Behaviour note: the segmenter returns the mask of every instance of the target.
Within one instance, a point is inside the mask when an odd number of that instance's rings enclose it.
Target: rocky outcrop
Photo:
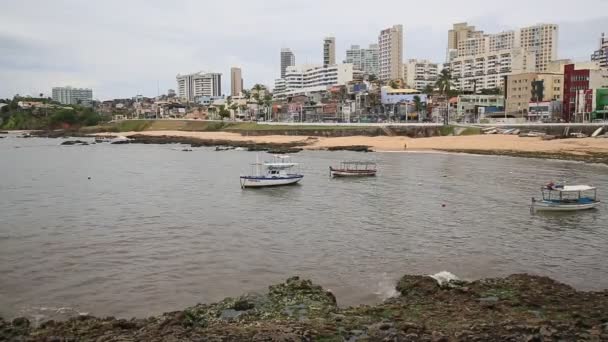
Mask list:
[[[332,146],[327,148],[328,151],[346,151],[365,152],[373,152],[370,148],[370,146],[362,145],[352,145],[348,146]]]
[[[581,292],[548,278],[521,274],[505,278],[487,279],[469,282],[451,280],[440,284],[430,276],[403,276],[397,285],[400,295],[377,305],[348,308],[338,308],[334,295],[308,280],[293,277],[281,284],[270,286],[266,294],[249,294],[212,304],[199,304],[184,310],[146,319],[122,319],[81,316],[62,322],[48,321],[34,328],[26,318],[16,318],[12,322],[0,320],[0,340],[26,340],[31,341],[64,340],[211,341],[483,341],[599,341],[608,340],[608,291],[596,292]]]
[[[69,140],[61,143],[60,145],[64,146],[79,145],[89,145],[89,142],[80,140]]]

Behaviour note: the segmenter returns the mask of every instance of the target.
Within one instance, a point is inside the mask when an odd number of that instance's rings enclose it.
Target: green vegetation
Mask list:
[[[0,129],[18,130],[22,129],[27,130],[55,129],[56,128],[77,128],[97,125],[104,119],[91,108],[74,105],[68,106],[63,106],[49,99],[39,98],[22,98],[16,97],[12,99],[0,100],[0,103],[8,104],[0,109]],[[35,102],[41,105],[29,108],[22,108],[18,106],[19,101],[30,102]]]
[[[440,128],[440,132],[441,136],[447,136],[454,135],[454,133],[455,127],[450,125],[446,125],[441,127]]]

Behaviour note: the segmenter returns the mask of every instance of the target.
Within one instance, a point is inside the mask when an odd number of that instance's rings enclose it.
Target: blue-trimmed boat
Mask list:
[[[597,188],[586,185],[556,185],[550,183],[541,188],[542,200],[537,200],[532,197],[531,209],[533,212],[540,211],[573,211],[586,210],[596,208],[601,204],[597,197]]]
[[[259,163],[252,164],[252,175],[240,175],[240,180],[241,188],[251,188],[268,187],[290,185],[296,184],[302,180],[304,176],[298,171],[293,169],[299,168],[299,164],[290,162],[290,156],[274,156],[273,160],[269,162]]]

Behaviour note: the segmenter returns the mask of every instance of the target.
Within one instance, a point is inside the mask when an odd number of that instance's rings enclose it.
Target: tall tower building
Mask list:
[[[459,43],[466,40],[470,38],[481,38],[483,35],[483,31],[476,31],[475,26],[470,26],[465,22],[463,23],[458,23],[454,24],[452,29],[448,31],[448,36],[447,57],[446,59],[448,63],[452,58],[456,57],[455,52],[459,47]]]
[[[335,65],[336,63],[335,48],[335,37],[328,37],[324,39],[323,48],[323,64],[324,66]]]
[[[376,44],[370,44],[368,49],[362,48],[358,45],[352,45],[346,52],[346,56],[345,63],[349,63],[354,65],[356,69],[360,70],[366,74],[371,75],[378,76],[379,72],[379,46]]]
[[[379,79],[383,81],[396,80],[401,78],[403,74],[403,62],[404,48],[403,25],[394,25],[393,27],[385,29],[381,31],[378,39],[379,51]]]
[[[281,58],[280,56],[281,62],[281,78],[285,78],[285,73],[288,66],[294,66],[295,64],[295,56],[293,52],[288,48],[285,48],[281,50]]]
[[[539,25],[521,28],[519,31],[519,40],[516,44],[528,51],[534,52],[536,56],[536,72],[546,72],[550,62],[557,60],[558,29],[558,25],[552,24],[537,24]]]
[[[243,86],[242,72],[241,68],[236,67],[232,67],[231,70],[231,94],[233,97],[236,96],[242,96]]]
[[[178,91],[178,96],[188,101],[195,101],[197,97],[203,96],[206,97],[217,97],[222,96],[221,87],[221,73],[207,73],[200,72],[186,75],[177,74],[176,78]]]

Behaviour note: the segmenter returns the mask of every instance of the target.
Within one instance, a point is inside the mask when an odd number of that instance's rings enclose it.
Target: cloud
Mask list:
[[[346,48],[353,44],[364,45],[375,42],[379,31],[394,24],[403,24],[406,32],[405,58],[425,58],[440,62],[444,61],[447,31],[452,23],[466,21],[489,33],[542,22],[560,23],[560,58],[587,58],[596,47],[603,23],[608,22],[608,17],[596,17],[595,13],[608,13],[608,2],[603,0],[585,0],[585,6],[574,6],[563,0],[525,0],[498,1],[462,0],[458,2],[385,0],[379,5],[368,1],[272,0],[218,2],[189,0],[176,2],[154,0],[108,1],[55,0],[22,0],[3,5],[0,19],[0,97],[10,97],[16,93],[27,94],[50,93],[51,87],[65,85],[92,87],[96,98],[130,97],[139,94],[153,96],[175,86],[175,74],[204,70],[224,73],[223,85],[225,92],[229,89],[229,71],[231,66],[241,66],[246,87],[258,83],[272,85],[279,72],[279,52],[282,47],[289,47],[295,52],[297,63],[318,63],[321,59],[322,38],[329,35],[337,37],[337,60],[343,60]]]

